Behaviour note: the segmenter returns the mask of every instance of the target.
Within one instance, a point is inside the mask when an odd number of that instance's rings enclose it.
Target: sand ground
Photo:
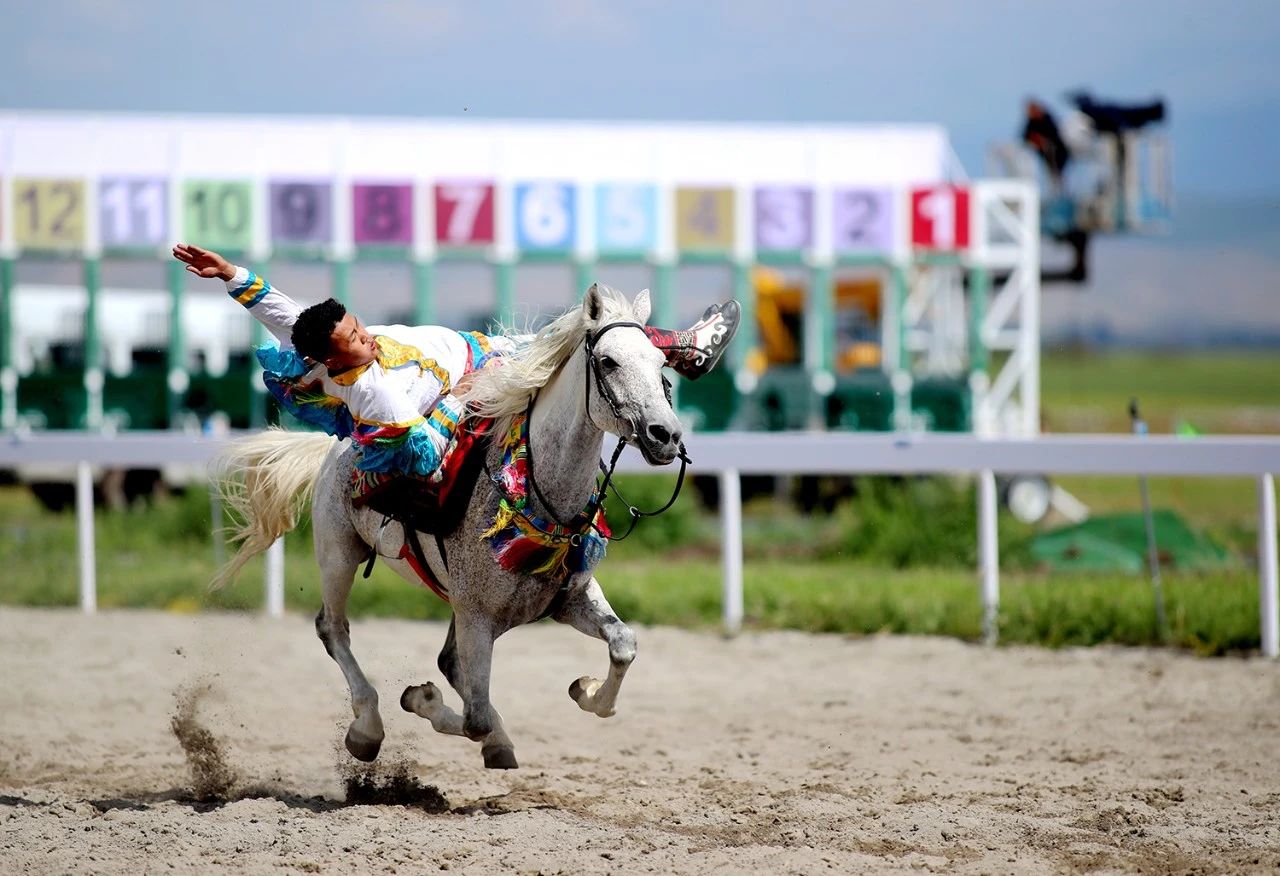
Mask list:
[[[552,623],[517,630],[498,642],[493,689],[522,765],[515,772],[485,771],[474,743],[441,735],[397,705],[404,685],[441,679],[433,663],[446,629],[437,623],[355,621],[352,646],[381,693],[388,737],[376,770],[357,771],[340,743],[349,714],[342,676],[315,639],[310,619],[112,611],[88,618],[73,612],[0,608],[0,872],[249,872],[788,873],[928,871],[975,873],[1107,871],[1212,873],[1280,871],[1280,666],[1260,660],[1207,659],[1156,651],[991,649],[938,639],[753,633],[728,641],[709,633],[645,627],[614,718],[603,720],[579,711],[565,690],[578,675],[604,673],[604,644]],[[220,767],[223,788],[211,800],[197,801],[191,762],[171,728],[176,714],[188,740],[205,744],[204,792]]]

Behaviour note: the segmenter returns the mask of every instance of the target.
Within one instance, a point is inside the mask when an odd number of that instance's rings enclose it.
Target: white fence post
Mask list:
[[[1274,658],[1280,655],[1280,577],[1278,566],[1276,504],[1273,475],[1264,473],[1257,480],[1259,502],[1258,533],[1259,589],[1261,649],[1264,656]]]
[[[279,537],[268,549],[266,556],[266,612],[269,617],[278,618],[283,616],[284,610],[284,564],[285,560],[284,539]]]
[[[80,604],[82,611],[89,614],[96,612],[96,568],[93,481],[91,465],[86,461],[79,461],[76,468],[76,503]]]
[[[740,474],[736,469],[728,469],[720,472],[719,481],[723,575],[723,627],[725,635],[734,636],[740,631],[743,617],[743,547],[742,543]]]
[[[985,644],[994,645],[998,636],[999,583],[999,563],[997,517],[997,499],[994,472],[990,469],[982,469],[978,475],[978,545],[983,613],[983,632]]]

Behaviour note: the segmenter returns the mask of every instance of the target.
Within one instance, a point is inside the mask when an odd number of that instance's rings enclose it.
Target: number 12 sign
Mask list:
[[[911,195],[911,210],[912,244],[917,247],[938,250],[956,250],[968,247],[970,240],[970,192],[966,189],[949,186],[940,186],[931,188],[912,190]]]

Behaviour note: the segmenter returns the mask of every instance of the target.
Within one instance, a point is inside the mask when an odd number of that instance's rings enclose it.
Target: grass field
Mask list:
[[[833,515],[806,517],[768,500],[754,503],[745,510],[747,624],[871,635],[883,631],[978,638],[981,620],[973,563],[972,495],[963,483],[922,482],[897,491],[867,489]],[[1280,354],[1114,354],[1103,356],[1046,355],[1043,364],[1043,404],[1047,429],[1128,432],[1127,405],[1131,394],[1139,397],[1156,433],[1184,420],[1204,431],[1280,431]],[[215,595],[204,590],[216,566],[207,496],[196,491],[127,512],[98,515],[98,597],[102,607],[144,606],[180,611],[261,607],[262,564],[252,563],[235,586]],[[1153,504],[1177,511],[1233,551],[1237,566],[1209,576],[1166,575],[1170,620],[1169,643],[1207,653],[1224,653],[1257,647],[1256,542],[1256,486],[1250,479],[1157,478],[1150,482]],[[1028,564],[1023,549],[1032,531],[1002,519],[1002,641],[1050,644],[1156,643],[1151,592],[1145,578],[1112,575],[1048,577]],[[644,525],[635,541],[613,546],[602,580],[617,611],[634,622],[712,626],[718,620],[720,603],[715,520],[686,495],[669,515]],[[75,530],[72,516],[45,513],[23,488],[0,489],[0,603],[71,606],[76,602]],[[447,606],[380,567],[353,593],[352,613],[444,618]],[[1137,478],[1077,477],[1057,481],[1099,513],[1139,509]],[[289,608],[313,612],[320,596],[307,532],[290,536],[286,595]],[[633,481],[630,499],[645,507],[660,505],[670,484],[662,478]]]

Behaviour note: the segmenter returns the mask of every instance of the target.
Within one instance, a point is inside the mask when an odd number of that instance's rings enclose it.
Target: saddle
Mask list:
[[[483,470],[493,419],[472,419],[460,424],[437,470],[428,477],[362,471],[357,468],[352,472],[352,506],[366,507],[422,532],[443,536],[451,535],[460,525],[480,472]]]
[[[431,571],[418,538],[418,531],[434,535],[442,558],[447,562],[443,539],[457,530],[465,514],[479,476],[484,467],[494,420],[479,418],[465,421],[459,425],[439,467],[428,477],[362,471],[353,468],[351,501],[354,508],[367,507],[402,525],[406,542],[398,558],[406,560],[426,586],[448,603],[447,590]],[[363,577],[368,577],[378,554],[372,547]]]

